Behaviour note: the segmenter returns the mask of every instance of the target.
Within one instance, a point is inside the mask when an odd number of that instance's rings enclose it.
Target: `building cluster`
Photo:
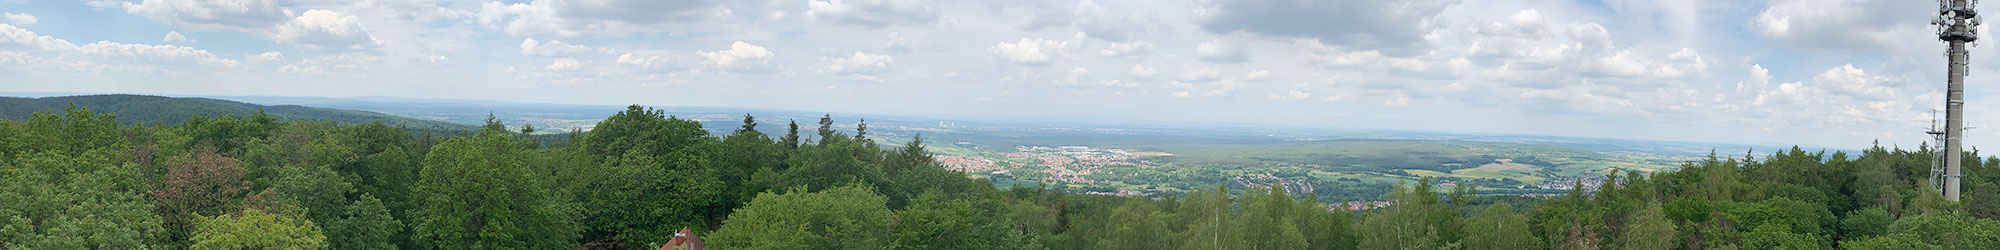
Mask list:
[[[1327,204],[1328,209],[1341,209],[1349,211],[1358,211],[1379,208],[1390,206],[1391,202],[1387,201],[1349,201],[1342,203],[1335,203]]]
[[[1096,195],[1107,195],[1125,197],[1129,197],[1150,196],[1147,193],[1133,190],[1124,190],[1122,189],[1115,192],[1102,192],[1096,191],[1084,192],[1081,194]]]
[[[999,166],[994,161],[984,157],[974,156],[963,156],[939,155],[934,157],[938,162],[949,170],[969,173],[993,171],[1002,171]]]
[[[1315,193],[1315,187],[1304,178],[1296,178],[1287,180],[1265,173],[1266,174],[1246,175],[1232,176],[1231,181],[1238,185],[1258,189],[1267,188],[1274,183],[1281,183],[1286,192],[1290,194],[1308,194]]]
[[[1048,181],[1056,181],[1079,184],[1096,184],[1096,180],[1087,177],[1098,172],[1104,167],[1115,165],[1128,165],[1138,167],[1151,167],[1154,163],[1140,159],[1130,152],[1119,149],[1107,149],[1082,146],[1018,146],[1015,152],[1004,153],[1005,159],[996,161],[990,158],[979,156],[938,156],[940,163],[950,170],[965,172],[992,172],[996,173],[1027,168],[1032,168],[1049,176]]]
[[[1576,185],[1581,184],[1585,192],[1592,192],[1602,186],[1604,180],[1601,178],[1564,178],[1560,179],[1551,179],[1539,184],[1526,186],[1529,188],[1551,190],[1572,190],[1577,188]]]

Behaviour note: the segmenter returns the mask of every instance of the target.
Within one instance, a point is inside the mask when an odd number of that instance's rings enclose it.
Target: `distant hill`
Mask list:
[[[283,120],[331,121],[342,124],[357,124],[373,122],[379,120],[392,125],[401,125],[411,129],[426,130],[473,130],[475,126],[437,121],[422,120],[384,114],[375,112],[287,105],[268,106],[232,101],[202,98],[185,98],[139,95],[113,94],[30,98],[0,97],[0,119],[24,121],[32,117],[32,113],[61,113],[72,104],[90,109],[95,112],[116,114],[121,125],[154,124],[178,124],[195,115],[208,116],[232,115],[239,118],[246,118],[260,110]]]

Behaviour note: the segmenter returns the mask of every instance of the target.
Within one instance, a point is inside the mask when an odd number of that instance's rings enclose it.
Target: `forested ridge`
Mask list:
[[[120,94],[104,94],[32,98],[0,97],[0,119],[21,121],[31,117],[35,113],[61,113],[71,104],[93,108],[96,112],[120,114],[119,125],[138,125],[179,124],[197,116],[211,118],[227,115],[242,118],[261,112],[275,119],[284,121],[307,120],[333,121],[348,124],[366,123],[379,120],[391,125],[404,126],[409,129],[435,131],[470,130],[476,126],[436,121],[422,120],[366,111],[287,105],[263,105],[218,99]]]
[[[117,116],[73,106],[60,113],[38,113],[21,121],[0,121],[0,249],[573,249],[589,243],[641,250],[659,246],[681,228],[690,228],[716,249],[1995,249],[2000,247],[2000,159],[1966,157],[1965,202],[1948,202],[1925,187],[1932,151],[1874,147],[1855,154],[1791,150],[1763,156],[1714,156],[1662,173],[1609,172],[1603,186],[1550,199],[1479,195],[1469,184],[1441,190],[1427,180],[1397,186],[1386,198],[1392,206],[1362,211],[1328,210],[1314,195],[1293,195],[1278,187],[1231,191],[1223,187],[1153,198],[1080,195],[1043,187],[1000,187],[941,168],[917,138],[901,146],[876,145],[863,122],[850,134],[837,131],[831,116],[806,125],[768,123],[745,114],[742,127],[727,135],[711,134],[698,123],[634,105],[590,129],[543,139],[493,121],[473,132],[445,135],[383,124],[283,121],[261,112],[247,116],[198,117],[165,126],[120,126]],[[786,126],[788,134],[766,135],[757,126]]]

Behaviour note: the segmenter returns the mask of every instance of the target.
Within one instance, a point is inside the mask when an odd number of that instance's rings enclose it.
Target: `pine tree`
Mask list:
[[[755,132],[757,124],[754,118],[751,114],[745,113],[743,120],[743,125],[737,130],[734,132],[739,134],[749,132]]]
[[[788,133],[779,139],[786,148],[797,148],[800,144],[799,127],[795,120],[791,120],[788,125]]]
[[[820,119],[818,131],[819,144],[822,146],[829,144],[835,136],[835,132],[831,127],[834,122],[830,117],[830,114],[826,114]]]
[[[867,141],[866,134],[867,128],[867,124],[865,119],[861,119],[859,123],[857,123],[857,132],[855,136],[856,140],[861,141]]]
[[[485,122],[484,129],[498,131],[505,131],[507,130],[504,124],[501,123],[493,113],[489,112],[489,114]]]

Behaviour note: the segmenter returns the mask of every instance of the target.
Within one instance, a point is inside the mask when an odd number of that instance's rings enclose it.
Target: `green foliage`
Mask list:
[[[1624,236],[1621,242],[1622,249],[1637,250],[1662,250],[1674,248],[1677,231],[1674,223],[1666,217],[1660,204],[1652,201],[1637,211],[1627,224],[1623,232]]]
[[[998,206],[997,200],[949,199],[937,193],[927,193],[914,200],[908,208],[896,212],[894,228],[891,233],[890,246],[895,249],[1016,249],[1026,245],[1025,241],[1006,218],[1002,215],[1004,207]]]
[[[868,188],[856,186],[842,186],[811,193],[802,188],[791,188],[783,194],[763,193],[730,215],[726,226],[709,235],[709,243],[718,248],[735,249],[880,249],[888,247],[891,239],[886,238],[891,229],[893,214],[884,204],[887,199]]]
[[[1306,199],[1294,205],[1293,222],[1306,239],[1308,244],[1306,248],[1311,249],[1354,249],[1357,245],[1356,231],[1352,226],[1354,219],[1350,212],[1343,208],[1330,211],[1320,203],[1316,196],[1309,194]]]
[[[879,166],[875,162],[864,161],[863,156],[870,156],[861,145],[850,141],[827,144],[822,140],[823,146],[799,148],[797,153],[786,162],[789,167],[783,175],[784,183],[788,185],[805,187],[811,192],[837,186],[857,184],[861,185],[874,186],[881,182],[883,175]]]
[[[1437,194],[1429,191],[1427,182],[1420,182],[1415,189],[1399,187],[1388,196],[1392,204],[1376,213],[1370,214],[1362,220],[1360,227],[1370,229],[1362,232],[1359,244],[1361,249],[1433,249],[1443,247],[1438,240],[1440,235],[1431,220],[1431,216],[1437,215]]]
[[[192,237],[191,249],[321,249],[327,246],[327,238],[314,223],[295,214],[277,213],[268,213],[255,209],[247,209],[236,215],[221,215],[198,219]]]
[[[1176,242],[1165,221],[1167,214],[1156,208],[1149,207],[1148,201],[1137,198],[1132,198],[1113,210],[1103,225],[1107,227],[1102,238],[1091,248],[1100,249],[1123,249],[1136,250],[1169,249],[1174,247]]]
[[[705,157],[687,155],[683,152],[657,157],[643,155],[641,150],[634,149],[625,155],[620,162],[608,162],[598,168],[598,172],[580,195],[583,204],[592,204],[583,212],[583,219],[589,234],[630,242],[658,244],[667,242],[678,229],[685,227],[705,230],[709,228],[709,213],[703,209],[713,205],[723,193],[725,185],[712,174],[713,169],[701,167],[707,163]]]
[[[572,246],[579,226],[576,222],[576,205],[569,202],[568,195],[554,192],[548,183],[550,176],[532,171],[522,150],[526,149],[525,141],[503,131],[487,131],[471,137],[450,139],[436,146],[425,159],[419,181],[413,188],[415,201],[419,204],[412,213],[413,238],[432,247],[453,249],[468,248],[564,248]]]
[[[328,223],[326,232],[332,249],[397,249],[396,242],[400,242],[404,224],[392,217],[383,202],[370,195],[365,194],[344,209],[344,217]]]
[[[1820,239],[1815,239],[1812,235],[1800,234],[1789,231],[1784,225],[1776,224],[1763,224],[1745,235],[1739,245],[1743,249],[1821,249]]]
[[[1887,233],[1891,224],[1894,223],[1894,218],[1889,215],[1884,209],[1877,207],[1871,207],[1866,209],[1851,211],[1841,223],[1841,228],[1844,233],[1843,238],[1857,239],[1866,238],[1882,235]]]
[[[1898,220],[1890,226],[1890,234],[1901,234],[1914,235],[1925,244],[1934,245],[1948,249],[1991,249],[2000,248],[2000,221],[1977,219],[1961,215],[1947,214],[1925,214],[1905,217]]]
[[[1308,243],[1305,236],[1291,220],[1294,216],[1292,206],[1295,201],[1279,186],[1275,186],[1264,190],[1252,190],[1242,198],[1241,213],[1234,222],[1240,224],[1235,232],[1245,247],[1256,249],[1304,249]]]
[[[1228,246],[1241,245],[1235,237],[1227,237],[1229,233],[1234,231],[1238,225],[1234,223],[1231,214],[1231,203],[1226,187],[1217,187],[1213,192],[1207,191],[1200,191],[1189,193],[1179,209],[1178,222],[1187,223],[1182,227],[1186,228],[1180,249],[1222,249]]]
[[[36,113],[62,113],[67,105],[91,107],[101,112],[120,114],[124,119],[116,125],[126,125],[182,124],[194,117],[217,117],[226,115],[237,117],[252,117],[263,111],[274,120],[291,121],[329,121],[347,124],[360,124],[379,120],[393,124],[428,130],[471,130],[473,126],[393,116],[374,112],[285,105],[266,106],[240,102],[213,99],[113,94],[35,98],[0,97],[0,119],[20,121],[30,118]]]
[[[1926,250],[1945,249],[1936,245],[1924,242],[1918,236],[1909,234],[1889,234],[1862,238],[1858,240],[1850,240],[1841,242],[1840,246],[1844,249],[1863,250]]]
[[[566,143],[540,143],[506,129],[493,118],[495,128],[468,135],[417,135],[385,123],[282,122],[279,113],[189,117],[177,126],[118,128],[118,118],[74,107],[64,114],[37,114],[21,123],[0,121],[0,249],[290,248],[427,249],[428,248],[566,249],[582,244],[617,244],[620,248],[651,248],[689,227],[721,249],[2000,249],[2000,222],[1993,221],[2000,161],[1968,157],[1965,203],[1947,202],[1922,186],[1931,152],[1874,147],[1853,156],[1798,149],[1688,162],[1678,171],[1610,173],[1602,185],[1579,187],[1560,199],[1479,195],[1461,173],[1422,173],[1459,185],[1454,190],[1437,190],[1428,177],[1411,186],[1382,181],[1413,173],[1335,173],[1293,165],[1238,164],[1224,167],[1155,166],[1159,171],[1115,172],[1116,167],[1096,174],[1125,185],[1177,190],[1189,183],[1233,183],[1243,195],[1232,196],[1230,186],[1194,188],[1184,196],[1118,197],[1074,194],[1102,187],[1018,186],[1003,190],[991,186],[1018,180],[970,179],[942,167],[919,136],[898,147],[883,147],[858,123],[853,137],[833,130],[832,118],[823,116],[817,143],[802,143],[795,130],[776,139],[755,130],[751,115],[729,136],[713,137],[699,123],[634,105]],[[1499,145],[1330,142],[1323,145],[1377,145],[1385,148],[1299,148],[1300,152],[1261,152],[1270,161],[1293,161],[1304,165],[1349,160],[1340,155],[1372,150],[1433,152],[1432,167],[1463,168],[1459,162],[1511,156],[1518,163],[1554,160],[1495,150]],[[1329,209],[1319,202],[1322,193],[1386,190],[1390,207],[1354,212]],[[1364,182],[1319,182],[1313,175],[1382,174]],[[1276,186],[1228,180],[1228,176],[1267,175],[1285,182]],[[1300,195],[1287,193],[1306,183],[1320,192]],[[1360,170],[1368,163],[1335,167]]]
[[[168,231],[162,227],[163,219],[154,213],[155,205],[144,196],[149,192],[142,167],[127,161],[131,149],[128,143],[122,140],[113,116],[96,114],[88,109],[71,107],[65,114],[37,114],[25,124],[0,121],[0,149],[0,248],[53,249],[146,249],[169,248]]]
[[[1511,206],[1504,203],[1497,203],[1483,209],[1480,213],[1467,221],[1464,231],[1469,233],[1462,243],[1463,249],[1540,249],[1543,243],[1541,239],[1531,234],[1527,218],[1514,212]]]

